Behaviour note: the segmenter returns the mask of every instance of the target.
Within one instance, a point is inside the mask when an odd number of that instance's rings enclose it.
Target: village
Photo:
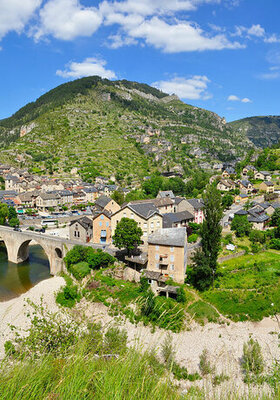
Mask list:
[[[200,238],[195,232],[204,220],[204,204],[202,198],[187,198],[175,195],[172,191],[159,191],[155,198],[125,202],[120,205],[113,199],[115,191],[127,193],[132,189],[118,187],[114,178],[97,177],[93,185],[78,179],[65,181],[45,176],[31,175],[26,168],[22,170],[0,164],[0,174],[5,189],[0,191],[0,201],[16,209],[21,225],[13,229],[33,230],[46,234],[64,237],[84,244],[91,243],[104,250],[116,255],[117,251],[112,240],[119,222],[124,218],[133,219],[142,230],[141,244],[131,255],[119,253],[119,258],[139,275],[143,271],[155,293],[173,296],[177,291],[164,283],[170,279],[179,284],[185,283],[187,265],[191,263],[194,252],[200,245]],[[263,231],[268,227],[271,216],[280,205],[277,201],[277,174],[258,170],[250,165],[243,167],[240,180],[232,166],[221,166],[220,174],[211,176],[209,183],[215,182],[220,192],[225,196],[230,194],[233,204],[226,204],[222,221],[224,235],[230,232],[231,221],[238,215],[246,216],[253,229]],[[235,246],[228,244],[225,255],[229,254],[235,250]]]

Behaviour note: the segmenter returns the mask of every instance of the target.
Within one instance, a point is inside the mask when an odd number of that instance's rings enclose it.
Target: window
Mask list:
[[[159,269],[159,263],[156,263],[156,268]]]
[[[159,254],[155,254],[155,259],[158,260],[159,260]]]
[[[77,232],[77,236],[79,239],[80,235],[80,232],[78,230]]]
[[[106,227],[109,227],[109,222],[107,220],[106,225]]]
[[[100,219],[101,217],[101,220],[104,220],[104,215],[101,215]]]
[[[152,221],[151,223],[151,227],[153,230],[154,226],[154,223]]]
[[[102,221],[100,221],[99,224],[99,226],[102,226]]]
[[[146,228],[147,228],[147,223],[144,223],[143,227]]]
[[[134,215],[135,214],[131,213],[131,219],[134,219]]]
[[[127,217],[127,215],[125,211],[123,215],[125,216],[123,217]]]
[[[170,261],[173,262],[174,262],[174,255],[170,255]]]
[[[145,231],[144,230],[143,236],[147,236],[147,232]]]
[[[157,221],[157,227],[160,227],[160,221]]]
[[[174,252],[174,247],[170,247],[170,251],[173,252]]]
[[[156,251],[158,251],[159,250],[159,246],[157,244],[156,246]]]
[[[170,270],[174,271],[174,264],[171,264],[170,266]]]

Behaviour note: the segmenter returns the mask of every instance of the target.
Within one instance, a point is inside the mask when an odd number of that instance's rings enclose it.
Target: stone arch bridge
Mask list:
[[[18,264],[28,259],[29,255],[29,244],[32,242],[41,246],[45,252],[48,258],[50,266],[50,275],[56,275],[64,271],[65,268],[63,259],[68,251],[72,249],[76,245],[83,245],[95,248],[103,248],[98,245],[87,243],[87,244],[76,241],[69,240],[65,238],[54,237],[46,234],[47,233],[40,233],[29,231],[16,231],[12,228],[3,226],[0,226],[0,241],[3,241],[6,247],[9,261]]]

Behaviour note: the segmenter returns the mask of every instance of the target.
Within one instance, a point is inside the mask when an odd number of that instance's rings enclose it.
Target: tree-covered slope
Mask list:
[[[252,145],[243,132],[237,131],[226,125],[224,120],[212,112],[185,104],[175,96],[170,96],[148,85],[125,81],[111,81],[94,76],[77,80],[61,85],[42,96],[34,102],[28,104],[9,118],[0,121],[0,145],[7,148],[1,152],[1,161],[12,162],[17,161],[37,171],[53,171],[67,176],[74,166],[84,178],[88,178],[97,173],[108,175],[113,173],[121,176],[142,177],[156,169],[165,170],[175,168],[180,172],[186,173],[203,162],[209,165],[215,161],[226,161],[241,157]]]
[[[245,134],[257,147],[266,147],[270,146],[279,142],[280,138],[280,116],[259,116],[255,117],[252,117],[239,120],[230,123],[229,126],[237,130],[241,133]]]

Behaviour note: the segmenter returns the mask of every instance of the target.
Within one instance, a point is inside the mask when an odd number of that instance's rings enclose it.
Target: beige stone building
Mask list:
[[[111,214],[105,210],[99,214],[93,217],[93,233],[92,240],[94,243],[109,244],[110,244],[112,240],[111,231]]]
[[[165,277],[171,277],[175,282],[184,283],[187,263],[187,237],[185,228],[163,228],[150,235],[148,239],[148,263],[147,270],[161,273]]]
[[[148,246],[147,245],[148,236],[153,233],[162,228],[163,221],[163,217],[158,211],[153,202],[137,202],[133,202],[129,203],[121,209],[111,216],[112,236],[113,236],[118,222],[123,218],[128,218],[132,219],[136,221],[143,232],[142,240],[144,246]]]
[[[69,230],[69,234],[70,240],[77,240],[81,242],[85,243],[89,242],[92,238],[93,228],[93,223],[91,219],[87,217],[82,217],[82,218],[75,220],[70,223]]]
[[[117,203],[112,199],[111,198],[104,195],[101,195],[95,202],[95,206],[97,210],[101,211],[105,210],[112,214],[113,214],[120,210],[121,207],[120,207],[118,203]]]
[[[269,181],[265,181],[261,183],[259,188],[261,192],[262,191],[268,193],[274,193],[274,186],[273,182]]]
[[[58,194],[54,193],[41,193],[36,199],[36,208],[39,210],[44,211],[49,209],[50,208],[57,208],[60,203],[61,198],[60,197]]]

